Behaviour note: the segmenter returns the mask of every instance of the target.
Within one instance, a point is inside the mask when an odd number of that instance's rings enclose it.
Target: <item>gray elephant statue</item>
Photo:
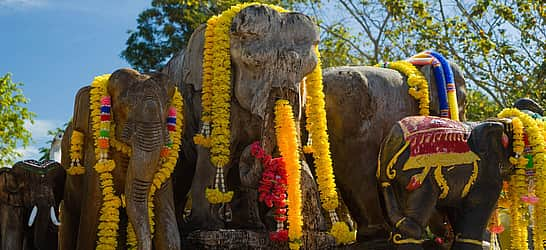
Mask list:
[[[175,102],[176,88],[166,75],[159,73],[142,74],[130,69],[120,69],[108,76],[96,77],[93,85],[81,88],[76,97],[73,119],[65,131],[62,142],[62,163],[68,170],[62,215],[63,222],[60,231],[60,249],[75,249],[86,250],[95,249],[98,245],[111,244],[107,247],[126,248],[131,242],[131,231],[134,231],[133,243],[140,249],[180,249],[180,239],[175,217],[172,185],[168,175],[164,175],[165,180],[159,187],[156,181],[157,174],[165,165],[163,159],[166,146],[173,143],[169,135],[169,124],[172,114],[170,107]],[[149,216],[154,211],[155,232],[152,233]],[[156,190],[152,203],[150,194],[154,188]]]
[[[394,125],[382,144],[377,171],[377,177],[381,185],[388,220],[393,229],[392,240],[398,249],[422,249],[423,237],[431,216],[438,209],[446,213],[455,235],[454,249],[482,249],[482,238],[500,194],[503,182],[514,169],[508,160],[513,153],[511,145],[512,138],[511,121],[507,119],[501,119],[475,123],[463,123],[437,117],[421,116],[411,116],[403,119]]]
[[[185,236],[200,229],[212,233],[222,229],[235,229],[256,232],[274,231],[276,225],[272,218],[270,209],[258,201],[257,189],[259,185],[263,167],[260,161],[250,155],[250,147],[253,142],[260,141],[262,146],[268,154],[276,154],[274,115],[274,104],[277,99],[286,99],[293,107],[295,120],[298,124],[302,116],[305,99],[304,87],[301,80],[317,66],[317,57],[314,50],[319,40],[318,29],[311,19],[303,14],[291,12],[280,12],[263,5],[253,5],[243,9],[233,17],[229,31],[231,68],[230,133],[230,149],[229,163],[224,168],[226,189],[234,192],[232,200],[220,205],[210,203],[206,198],[205,189],[213,186],[215,179],[215,168],[209,160],[209,149],[194,143],[193,137],[200,132],[202,109],[203,69],[203,55],[206,26],[199,26],[191,37],[187,48],[172,59],[163,70],[179,84],[185,100],[185,130],[183,138],[183,149],[174,176],[175,198],[177,218]],[[301,185],[303,205],[302,210],[304,231],[326,231],[327,226],[323,217],[316,183],[302,155]],[[191,196],[191,213],[185,221],[182,216],[187,198]],[[252,245],[253,240],[242,243],[247,247],[266,247],[262,244]],[[310,238],[308,243],[303,243],[305,247],[316,248],[321,246],[309,244],[314,239]]]
[[[19,249],[29,250],[33,249],[48,250],[58,249],[58,227],[60,226],[59,209],[63,194],[65,176],[65,172],[59,163],[52,161],[39,162],[32,160],[19,161],[10,168],[0,168],[0,249],[4,250]]]
[[[405,117],[419,114],[419,104],[413,97],[408,94],[408,78],[396,70],[367,66],[344,66],[325,69],[323,73],[324,89],[326,100],[327,120],[336,182],[342,197],[358,227],[357,234],[358,243],[369,244],[376,242],[380,245],[389,238],[390,228],[384,215],[379,189],[379,185],[375,176],[377,160],[381,142],[389,132],[389,128],[399,120]],[[436,84],[432,65],[418,67],[427,80],[429,88],[430,115],[440,116],[440,108]],[[465,81],[459,68],[455,65],[451,64],[453,71],[456,88],[459,117],[464,120],[464,110],[466,95]]]

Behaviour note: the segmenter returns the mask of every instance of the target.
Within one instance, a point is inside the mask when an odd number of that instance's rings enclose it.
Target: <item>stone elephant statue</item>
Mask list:
[[[173,193],[170,177],[157,190],[153,199],[155,230],[152,241],[148,204],[155,174],[159,171],[164,147],[170,142],[167,122],[167,118],[170,114],[169,107],[173,101],[176,90],[175,85],[162,73],[141,74],[131,69],[120,69],[94,82],[100,84],[84,87],[76,94],[73,119],[65,131],[62,141],[62,164],[66,167],[83,168],[81,172],[68,175],[64,195],[64,204],[62,208],[62,223],[60,231],[60,249],[95,249],[99,243],[117,244],[118,249],[124,249],[129,238],[129,222],[136,236],[136,248],[145,249],[158,249],[180,249],[180,239],[174,213]],[[113,229],[105,235],[99,226],[106,219],[104,213],[110,214],[107,220],[120,220],[113,223]],[[114,164],[114,168],[105,173],[105,164]],[[99,235],[111,238],[102,241]],[[108,205],[113,207],[109,212],[105,212]],[[109,138],[105,146],[103,138]],[[74,161],[82,166],[74,166]],[[93,98],[97,94],[99,99]],[[106,173],[112,174],[110,178]]]
[[[323,73],[324,89],[326,100],[327,121],[328,125],[336,182],[342,197],[358,227],[357,238],[359,242],[366,243],[372,240],[387,240],[390,230],[383,212],[378,184],[375,175],[379,150],[381,142],[388,133],[391,126],[404,117],[419,114],[418,102],[408,94],[407,77],[395,70],[366,66],[344,66],[325,69]],[[430,115],[439,116],[440,110],[436,85],[432,66],[428,65],[419,67],[429,84],[430,102]],[[456,65],[452,64],[456,88],[459,117],[464,120],[464,109],[466,94],[465,81],[460,70]]]
[[[463,123],[437,117],[421,116],[411,116],[403,119],[394,125],[385,139],[381,147],[377,176],[381,185],[387,217],[393,229],[393,242],[398,249],[422,249],[422,238],[430,218],[437,208],[444,211],[448,217],[455,235],[454,249],[482,249],[482,238],[502,189],[502,181],[514,170],[508,159],[513,154],[511,144],[512,136],[510,120],[503,119],[474,123]]]
[[[233,228],[263,231],[267,227],[270,231],[276,226],[266,220],[267,209],[258,202],[257,190],[263,169],[260,162],[250,155],[250,146],[255,141],[261,141],[263,148],[272,155],[275,146],[274,118],[273,109],[275,101],[280,98],[288,100],[293,107],[296,121],[301,119],[305,100],[302,79],[315,68],[318,59],[313,51],[319,40],[318,29],[311,19],[303,14],[290,12],[280,13],[266,6],[256,5],[241,10],[233,19],[230,32],[231,80],[232,78],[230,161],[225,168],[227,172],[225,181],[228,189],[234,191],[233,200],[226,205],[231,207],[232,215],[226,215],[225,208],[210,204],[206,199],[204,190],[213,185],[215,168],[209,160],[209,150],[194,143],[193,138],[200,130],[203,53],[205,26],[199,26],[191,37],[187,49],[172,59],[163,70],[179,84],[185,100],[185,130],[183,138],[183,149],[174,175],[175,197],[176,207],[179,223],[185,233],[198,229],[213,230],[224,228]],[[303,208],[304,230],[316,231],[325,230],[324,218],[321,213],[317,188],[309,169],[304,161],[302,168],[302,198],[305,202]],[[182,215],[187,196],[191,197],[191,214],[187,220],[183,222]]]
[[[59,163],[52,161],[39,162],[32,160],[19,161],[11,168],[0,168],[0,249],[4,250],[13,249],[58,249],[57,238],[59,222],[59,206],[62,200],[65,177],[65,172]]]

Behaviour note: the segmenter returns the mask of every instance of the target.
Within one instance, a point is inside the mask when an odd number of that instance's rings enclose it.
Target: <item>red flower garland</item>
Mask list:
[[[277,228],[276,232],[270,232],[270,239],[273,241],[288,241],[288,231],[284,227],[284,223],[287,219],[286,214],[287,210],[286,206],[287,190],[287,175],[284,161],[282,157],[274,158],[265,153],[264,149],[260,146],[258,140],[251,145],[251,154],[262,162],[264,166],[264,169],[258,190],[259,194],[259,201],[264,202],[269,207],[275,207],[274,214],[274,218],[277,223]]]

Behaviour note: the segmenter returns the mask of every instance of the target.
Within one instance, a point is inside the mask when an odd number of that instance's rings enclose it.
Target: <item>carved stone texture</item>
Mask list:
[[[269,240],[269,236],[267,232],[259,232],[247,230],[221,230],[205,231],[198,230],[191,233],[185,238],[183,244],[189,249],[265,249],[289,249],[287,242],[283,243],[273,242]],[[333,237],[323,232],[306,232],[302,238],[304,249],[336,249],[335,242]]]
[[[395,70],[364,66],[342,67],[329,68],[323,71],[326,100],[327,118],[336,183],[348,208],[358,227],[358,241],[366,241],[373,239],[387,239],[389,229],[383,214],[383,210],[378,194],[378,185],[376,177],[377,159],[381,142],[395,122],[404,117],[419,114],[418,102],[408,94],[407,78]],[[429,82],[431,115],[439,115],[439,108],[436,87],[432,70],[430,66],[423,66],[421,70]],[[456,65],[452,65],[456,83],[460,117],[464,120],[465,83],[460,70]]]
[[[319,38],[318,29],[308,16],[298,13],[279,13],[267,7],[261,6],[252,6],[243,10],[234,18],[230,33],[231,41],[232,85],[231,114],[231,161],[226,167],[227,171],[226,178],[227,189],[235,192],[231,205],[234,217],[231,222],[224,221],[218,213],[220,206],[211,204],[205,199],[204,189],[213,185],[215,169],[210,163],[208,149],[195,145],[192,138],[199,130],[201,111],[202,70],[204,25],[196,29],[185,51],[176,55],[163,70],[179,85],[185,100],[185,131],[183,137],[183,149],[174,176],[175,199],[178,223],[185,235],[195,230],[207,230],[211,233],[221,234],[232,240],[239,240],[237,235],[227,237],[232,231],[214,231],[222,229],[244,229],[258,231],[263,230],[264,225],[269,232],[275,230],[272,216],[268,216],[269,209],[257,201],[257,189],[263,168],[260,163],[248,154],[248,146],[255,141],[260,141],[267,153],[277,156],[274,128],[274,102],[280,98],[287,99],[293,106],[297,125],[301,119],[304,96],[300,83],[304,76],[311,72],[317,64],[317,59],[313,49]],[[303,208],[304,230],[317,231],[327,230],[321,210],[316,183],[307,166],[304,162],[301,181]],[[188,195],[192,198],[192,211],[187,222],[182,220],[182,213]],[[304,245],[305,250],[315,248]]]

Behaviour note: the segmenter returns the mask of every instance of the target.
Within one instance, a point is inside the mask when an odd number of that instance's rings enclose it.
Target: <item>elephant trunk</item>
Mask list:
[[[390,185],[385,185],[382,189],[383,194],[384,198],[385,206],[388,218],[390,221],[392,225],[396,226],[397,222],[398,222],[403,218],[402,214],[400,210],[400,207],[392,186]]]
[[[137,118],[135,125],[135,132],[132,143],[132,155],[127,172],[127,179],[125,189],[127,201],[127,214],[135,232],[138,242],[137,246],[139,250],[152,250],[152,238],[149,218],[148,205],[149,191],[154,175],[157,171],[160,163],[160,153],[162,148],[166,141],[166,128],[161,118],[160,106],[158,102],[150,98],[146,98],[138,105],[143,105],[136,109],[144,112]]]
[[[52,241],[51,239],[57,236],[58,228],[57,228],[61,223],[58,221],[54,206],[50,204],[38,204],[33,207],[29,216],[28,225],[31,229],[33,238],[30,242],[33,244],[32,248],[41,250],[48,249],[57,249],[57,241]]]

